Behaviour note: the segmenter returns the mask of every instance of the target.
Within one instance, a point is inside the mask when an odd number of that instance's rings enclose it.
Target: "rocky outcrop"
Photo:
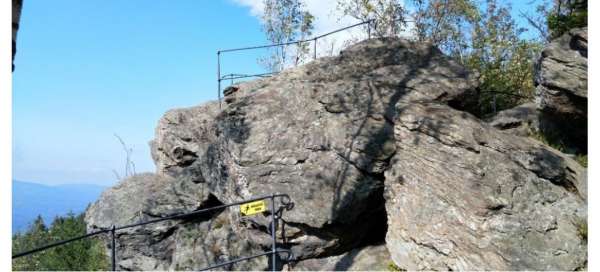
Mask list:
[[[563,143],[579,153],[587,153],[587,27],[572,30],[548,44],[543,50],[537,65],[535,77],[536,89],[536,103],[541,113],[540,128],[542,132],[555,138],[560,138]]]
[[[361,270],[359,263],[369,264],[387,255],[378,247],[370,247],[385,242],[390,257],[398,267],[413,269],[571,269],[584,265],[587,252],[573,220],[585,220],[586,210],[582,169],[575,162],[556,151],[534,141],[504,133],[461,110],[470,106],[476,86],[469,73],[431,45],[390,38],[363,41],[348,48],[337,57],[323,58],[272,77],[239,84],[228,90],[221,110],[217,101],[190,108],[170,110],[159,122],[151,148],[158,172],[146,182],[130,179],[105,194],[86,214],[90,229],[162,216],[172,212],[196,209],[220,203],[229,203],[274,193],[288,193],[295,204],[293,209],[282,214],[277,235],[282,247],[291,248],[295,259],[287,269],[337,268],[337,264]],[[236,238],[223,253],[224,258],[237,257],[244,247],[249,255],[256,250],[269,250],[269,213],[240,218],[239,212],[232,208],[204,218],[172,222],[164,227],[150,227],[120,234],[120,247],[133,249],[120,257],[121,268],[136,269],[147,267],[162,269],[173,268],[177,256],[193,256],[194,250],[205,251],[191,242],[197,239],[213,244],[225,244],[219,233],[194,234],[187,238],[181,233],[188,228],[200,228],[219,218],[227,218],[226,231]],[[200,261],[189,265],[177,260],[180,269],[198,268]],[[126,205],[142,210],[142,217],[133,217]],[[268,264],[265,260],[242,268],[261,269]],[[139,192],[140,197],[125,199],[131,192]],[[218,253],[207,259],[213,263]]]
[[[393,125],[390,121],[396,110],[394,105],[399,102],[436,101],[440,103],[463,99],[464,94],[474,88],[465,69],[452,61],[431,45],[412,43],[404,40],[386,39],[360,43],[342,52],[339,57],[321,59],[296,69],[286,71],[274,77],[241,84],[228,96],[223,110],[219,112],[216,102],[199,107],[170,111],[159,123],[153,151],[159,173],[207,183],[212,193],[223,202],[233,202],[259,195],[275,193],[286,193],[293,197],[296,207],[284,215],[288,237],[295,256],[301,259],[337,254],[360,244],[369,235],[372,222],[385,220],[381,198],[383,183],[383,173],[396,149],[393,136]],[[251,240],[261,236],[252,234]]]
[[[395,262],[408,270],[572,270],[583,267],[587,259],[587,245],[579,230],[579,222],[587,220],[587,211],[584,199],[585,171],[577,163],[557,151],[528,138],[515,136],[495,130],[474,117],[438,104],[398,104],[400,114],[394,117],[394,130],[397,148],[385,177],[385,195],[388,218],[387,246]]]
[[[21,14],[23,0],[12,0],[12,69],[14,72],[14,60],[16,52],[16,46],[17,34],[19,27],[20,18]]]
[[[500,130],[502,130],[515,135],[524,136],[528,136],[539,130],[539,115],[536,103],[526,103],[507,110],[500,111],[488,121],[490,125]]]
[[[262,249],[244,240],[231,229],[228,212],[218,211],[213,213],[173,220],[121,230],[117,232],[117,269],[122,270],[197,270],[226,261],[228,258],[262,252]],[[222,204],[208,193],[203,184],[190,183],[185,180],[150,174],[144,174],[128,178],[103,193],[98,201],[87,210],[85,219],[90,231],[109,228],[113,225],[120,226],[192,211]],[[268,268],[266,256],[250,261],[222,268],[228,270],[260,270]]]

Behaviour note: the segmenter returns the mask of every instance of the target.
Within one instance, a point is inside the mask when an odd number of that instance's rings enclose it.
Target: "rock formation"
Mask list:
[[[536,88],[536,103],[541,113],[540,128],[543,133],[561,140],[567,147],[572,148],[579,153],[587,153],[587,27],[572,30],[548,44],[543,50],[537,65],[535,78]]]
[[[244,255],[260,249],[244,240],[231,229],[228,215],[220,211],[200,216],[174,221],[167,221],[123,230],[118,232],[117,240],[118,264],[119,270],[198,270],[225,261],[223,257]],[[217,200],[209,197],[202,184],[189,183],[184,180],[150,174],[129,177],[103,193],[99,201],[90,207],[85,216],[89,228],[97,229],[114,225],[119,226],[192,211],[198,209],[222,204]],[[267,269],[266,258],[261,258],[233,266],[223,267],[229,270],[234,269],[238,270]]]
[[[229,89],[221,110],[217,101],[195,107],[168,111],[160,120],[151,147],[158,173],[128,179],[106,192],[86,213],[89,230],[135,222],[275,193],[290,194],[295,208],[282,214],[278,235],[281,246],[291,249],[296,259],[284,269],[360,269],[376,263],[386,266],[392,262],[404,269],[573,269],[585,266],[587,258],[586,241],[578,227],[587,219],[585,172],[577,163],[555,150],[529,139],[504,133],[462,110],[472,103],[476,85],[469,72],[429,44],[415,43],[400,39],[389,38],[367,40],[351,46],[336,57],[322,58],[271,77],[239,84]],[[123,269],[196,269],[228,259],[269,250],[268,213],[251,217],[241,217],[236,209],[119,232],[118,265]],[[267,259],[257,259],[230,269],[264,269],[269,265]]]
[[[22,0],[12,0],[12,69],[14,72],[14,60],[16,52],[16,48],[17,32],[18,32],[21,13],[22,7]]]
[[[394,120],[394,130],[397,148],[385,177],[386,209],[388,216],[387,246],[395,263],[411,270],[573,270],[581,267],[586,261],[587,246],[578,229],[579,223],[587,218],[584,187],[585,171],[576,162],[558,152],[531,139],[515,136],[495,130],[474,117],[439,104],[427,104],[402,105],[402,111]]]
[[[537,105],[534,103],[526,103],[507,110],[500,111],[488,121],[490,125],[498,129],[520,136],[528,136],[539,130],[539,113],[537,109]]]

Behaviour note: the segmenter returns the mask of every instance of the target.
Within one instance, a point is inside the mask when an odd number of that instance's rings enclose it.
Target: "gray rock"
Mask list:
[[[507,110],[501,111],[491,118],[488,123],[499,130],[503,130],[509,133],[520,136],[529,136],[531,133],[539,130],[539,115],[536,103],[526,103]]]
[[[263,252],[261,248],[251,244],[232,230],[228,213],[220,211],[215,213],[190,217],[179,220],[171,220],[117,231],[117,265],[119,270],[197,270],[223,262],[229,259]],[[89,232],[107,228],[113,225],[120,226],[193,211],[202,208],[221,204],[212,197],[203,189],[204,184],[197,184],[185,180],[150,174],[143,174],[127,178],[114,187],[104,192],[98,201],[91,206],[85,214]],[[222,269],[251,270],[267,268],[266,256],[251,261],[225,267]],[[109,237],[104,237],[108,246]]]
[[[215,102],[192,108],[170,111],[159,123],[153,151],[159,173],[205,182],[215,196],[223,202],[232,202],[273,193],[288,193],[296,204],[294,209],[284,214],[286,233],[296,257],[300,259],[338,254],[357,245],[366,238],[371,222],[381,217],[383,206],[380,201],[384,170],[395,151],[393,125],[389,119],[394,113],[397,101],[436,101],[440,103],[463,101],[466,93],[474,90],[474,82],[464,68],[451,60],[430,44],[414,43],[400,39],[375,39],[356,44],[334,58],[322,58],[296,69],[292,69],[270,78],[239,84],[228,93],[231,103],[224,104],[220,113]],[[248,237],[260,243],[267,240],[259,234]],[[257,224],[267,224],[266,218],[256,218]]]
[[[585,173],[577,163],[558,152],[533,140],[504,133],[465,112],[455,110],[469,107],[477,86],[470,73],[430,45],[389,38],[363,41],[348,48],[337,57],[323,58],[272,77],[238,84],[228,90],[226,103],[210,102],[196,107],[171,110],[159,121],[152,147],[152,155],[157,167],[157,175],[129,179],[103,195],[86,214],[91,229],[193,210],[218,203],[230,203],[275,193],[288,193],[296,207],[282,213],[277,235],[281,246],[291,248],[298,264],[293,269],[327,268],[354,258],[367,265],[385,257],[380,249],[356,250],[364,245],[386,241],[391,259],[401,267],[413,269],[573,269],[581,266],[588,256],[582,237],[578,236],[576,222],[586,222]],[[234,257],[269,250],[271,234],[268,227],[271,211],[250,217],[241,217],[238,210],[231,209],[200,218],[167,222],[121,233],[119,237],[120,266],[124,269],[197,269],[201,266]],[[268,265],[266,258],[233,269],[262,269]],[[214,220],[222,222],[220,230],[211,229]]]
[[[380,245],[376,246],[366,246],[368,247],[354,249],[346,253],[340,255],[322,258],[309,259],[288,266],[283,270],[292,271],[388,271],[391,264],[393,264],[389,253],[385,245]]]
[[[572,30],[548,44],[543,50],[536,67],[535,80],[536,86],[536,103],[541,113],[540,129],[545,134],[561,138],[564,144],[581,152],[587,153],[587,27]]]
[[[586,221],[587,211],[583,193],[585,170],[574,161],[555,150],[528,138],[515,136],[496,130],[470,115],[439,104],[398,104],[400,114],[395,117],[396,154],[392,157],[390,170],[385,173],[385,194],[388,219],[387,246],[394,261],[403,268],[411,270],[572,270],[583,267],[587,261],[587,241],[579,234],[577,222]]]

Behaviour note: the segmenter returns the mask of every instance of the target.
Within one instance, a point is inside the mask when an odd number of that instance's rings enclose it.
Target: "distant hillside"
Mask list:
[[[41,215],[46,223],[49,225],[56,215],[64,215],[71,211],[78,213],[84,211],[88,204],[96,200],[105,188],[97,185],[77,184],[73,184],[53,186],[49,186],[35,183],[13,180],[12,199],[12,225],[13,233],[24,231],[37,215]]]

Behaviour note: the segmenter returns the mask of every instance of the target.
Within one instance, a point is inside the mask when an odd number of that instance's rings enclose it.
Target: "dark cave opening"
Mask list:
[[[365,214],[367,222],[364,235],[357,247],[360,248],[373,245],[379,245],[385,243],[385,238],[388,226],[387,223],[387,216],[385,206],[384,189],[383,182],[371,195],[367,200],[367,208]]]
[[[183,221],[190,223],[195,223],[200,222],[207,221],[215,217],[227,208],[220,208],[197,214],[191,214],[181,218]],[[198,211],[204,209],[216,207],[224,205],[224,203],[220,201],[217,197],[210,193],[206,200],[202,202],[196,210]]]

